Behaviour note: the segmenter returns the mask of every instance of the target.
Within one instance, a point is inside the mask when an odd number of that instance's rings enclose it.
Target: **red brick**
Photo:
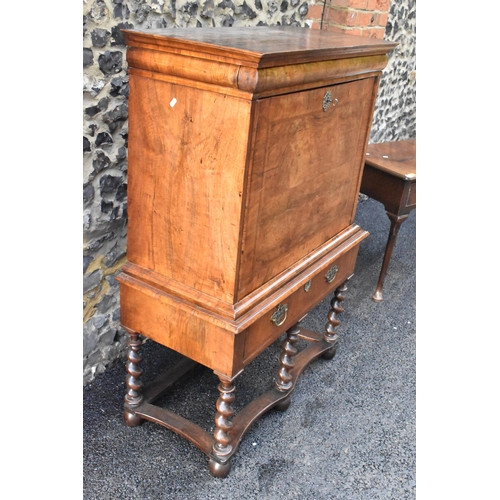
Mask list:
[[[357,9],[362,9],[366,10],[367,2],[367,0],[350,0],[349,5],[350,8]],[[336,0],[332,0],[334,1]]]
[[[323,4],[317,4],[310,7],[309,8],[307,15],[308,19],[321,19],[323,12]]]
[[[362,27],[369,26],[371,22],[372,14],[370,13],[366,13],[351,11],[349,11],[346,20],[346,26],[357,26]]]
[[[350,3],[350,0],[330,0],[330,3],[332,7],[348,7]]]
[[[379,0],[367,0],[367,4],[366,9],[370,11],[372,11],[376,10],[377,2]]]
[[[389,11],[390,1],[391,0],[377,0],[376,9],[382,11],[387,12]]]
[[[378,26],[381,26],[385,28],[386,25],[388,20],[388,14],[386,13],[382,14],[378,14],[376,15],[376,19],[374,24]]]
[[[372,19],[374,19],[374,17],[373,13],[368,12],[366,13],[358,13],[359,24],[357,25],[362,26],[368,26],[372,25]]]
[[[311,29],[321,30],[321,26],[320,22],[316,21],[312,21],[314,22],[311,25]]]
[[[364,30],[370,38],[381,39],[385,38],[384,37],[385,31],[383,28],[372,28],[370,29]]]
[[[348,12],[349,11],[345,10],[331,9],[331,10],[328,15],[328,19],[331,23],[339,25],[346,25]]]
[[[345,21],[345,25],[348,26],[357,26],[356,17],[356,12],[354,11],[347,11],[347,13]]]

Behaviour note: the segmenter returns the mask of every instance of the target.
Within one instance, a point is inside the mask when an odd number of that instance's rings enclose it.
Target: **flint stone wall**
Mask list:
[[[126,347],[125,333],[120,327],[119,288],[116,277],[126,258],[127,196],[128,81],[124,39],[120,30],[171,27],[193,27],[279,25],[292,25],[307,28],[313,23],[307,17],[309,6],[314,4],[314,0],[192,0],[84,0],[83,19],[83,213],[83,381],[85,386],[114,361],[123,357]],[[395,50],[381,83],[371,137],[371,143],[415,137],[415,0],[393,1],[385,38],[401,42],[401,46]]]
[[[370,137],[370,143],[378,143],[415,138],[416,134],[416,0],[392,0],[390,6],[384,39],[400,44],[391,52],[388,64],[383,73],[378,93]]]

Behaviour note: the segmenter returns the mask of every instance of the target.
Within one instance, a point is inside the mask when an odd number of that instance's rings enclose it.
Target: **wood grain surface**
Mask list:
[[[370,78],[349,83],[257,101],[255,126],[256,130],[245,214],[238,287],[238,298],[240,299],[260,286],[351,224],[353,220],[363,162],[363,154],[371,119],[376,79]],[[322,105],[327,91],[331,94],[332,103],[325,112]]]
[[[352,274],[358,246],[367,233],[353,223],[365,152],[380,75],[393,44],[377,40],[312,30],[276,27],[221,29],[125,30],[130,79],[128,185],[128,260],[119,279],[121,286],[122,324],[130,332],[138,332],[228,377],[232,377],[328,293],[335,284],[317,288],[318,278],[329,265],[341,264],[337,281]],[[275,308],[288,298],[293,306],[282,329],[269,322]],[[313,279],[313,291],[304,296],[303,285]]]
[[[388,142],[377,144],[369,144],[367,148],[365,159],[365,163],[381,170],[385,171],[390,174],[407,180],[416,179],[416,139],[410,139],[398,141]]]
[[[129,225],[128,258],[131,262],[226,302],[232,302],[234,295],[246,151],[250,116],[250,103],[240,99],[135,76],[130,80],[129,171],[128,196]]]
[[[158,50],[165,50],[185,54],[195,54],[199,57],[228,61],[246,65],[253,65],[261,68],[336,59],[362,55],[385,55],[398,44],[371,38],[311,29],[287,27],[263,27],[241,27],[200,29],[180,28],[171,29],[123,30],[128,45],[140,45]]]

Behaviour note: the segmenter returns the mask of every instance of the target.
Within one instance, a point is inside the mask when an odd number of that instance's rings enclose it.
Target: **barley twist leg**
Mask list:
[[[331,307],[328,314],[328,320],[325,326],[325,332],[323,336],[325,341],[332,344],[332,347],[323,353],[322,356],[325,359],[331,359],[335,356],[336,352],[338,337],[336,330],[340,322],[338,315],[343,312],[343,308],[341,304],[345,298],[345,293],[347,289],[346,283],[344,281],[335,291],[334,296],[331,301]]]

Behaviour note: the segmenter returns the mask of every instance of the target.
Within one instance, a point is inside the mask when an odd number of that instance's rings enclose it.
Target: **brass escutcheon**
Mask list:
[[[338,267],[335,265],[333,265],[326,274],[325,277],[327,283],[330,283],[334,280],[336,275],[338,271]]]
[[[281,326],[285,321],[287,316],[288,306],[287,304],[279,304],[276,310],[271,317],[271,323],[275,324],[277,326]]]
[[[312,280],[309,280],[306,284],[305,282],[304,288],[305,292],[308,292],[310,290],[312,282]]]
[[[322,107],[324,112],[326,112],[330,104],[331,102],[332,104],[332,95],[330,91],[327,91],[323,99]]]

